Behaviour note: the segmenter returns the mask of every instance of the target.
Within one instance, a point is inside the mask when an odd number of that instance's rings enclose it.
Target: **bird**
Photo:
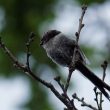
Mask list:
[[[62,66],[67,67],[69,68],[71,64],[74,52],[75,47],[76,45],[76,41],[72,39],[68,38],[68,36],[64,34],[60,31],[56,30],[47,30],[49,31],[45,32],[41,39],[40,44],[44,49],[46,51],[47,55],[51,60],[57,64]],[[103,81],[90,70],[86,65],[86,60],[85,56],[83,52],[80,48],[78,45],[77,50],[77,54],[80,61],[75,65],[75,69],[79,71],[97,87],[110,102],[110,97],[106,90],[108,90],[110,93],[110,86]]]

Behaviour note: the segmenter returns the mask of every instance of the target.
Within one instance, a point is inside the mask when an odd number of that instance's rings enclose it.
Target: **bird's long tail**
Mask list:
[[[110,96],[109,95],[105,90],[105,89],[109,91],[110,93],[110,86],[108,85],[99,78],[91,71],[81,62],[79,62],[76,64],[76,68],[87,78],[103,93],[103,96],[104,94],[106,98],[110,101]]]

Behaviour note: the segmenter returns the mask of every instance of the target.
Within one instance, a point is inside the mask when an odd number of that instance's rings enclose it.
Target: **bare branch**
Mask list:
[[[98,110],[98,109],[89,104],[87,104],[84,100],[84,98],[82,98],[80,99],[77,95],[76,93],[72,95],[73,99],[75,99],[82,103],[81,106],[85,106],[92,109],[93,110]]]
[[[106,62],[105,60],[101,66],[103,68],[103,72],[102,81],[104,81],[106,76],[106,71],[108,64],[107,60]],[[102,93],[100,93],[100,103],[99,104],[100,110],[102,110],[102,104],[104,101],[102,98]]]
[[[87,6],[85,5],[82,6],[82,12],[80,20],[79,18],[79,22],[78,31],[75,33],[76,37],[76,44],[74,50],[73,56],[72,58],[72,62],[71,66],[74,68],[73,71],[75,68],[75,62],[76,64],[77,60],[80,60],[75,56],[77,56],[78,48],[78,43],[81,31],[84,26],[83,21],[84,16],[87,9]]]
[[[64,86],[65,85],[61,84],[61,77],[59,76],[55,77],[54,79],[58,84],[64,93],[65,89],[64,91]]]
[[[102,92],[97,92],[97,87],[94,88],[95,96],[96,96],[94,100],[95,100],[97,104],[98,110],[102,110],[102,104],[104,101],[102,98]],[[108,65],[107,61],[104,61],[102,65],[101,63],[101,67],[103,68],[103,72],[102,81],[104,82],[106,74],[107,65]],[[98,99],[98,95],[99,97],[101,99]]]
[[[55,78],[55,79],[63,91],[63,95],[72,105],[74,109],[76,109],[74,105],[73,100],[71,101],[67,94],[67,92],[70,82],[72,74],[72,73],[75,69],[76,57],[77,52],[78,42],[81,30],[84,26],[84,24],[82,24],[83,19],[85,12],[87,8],[88,7],[84,5],[83,7],[82,5],[82,12],[80,20],[79,18],[79,23],[78,32],[76,32],[76,43],[73,55],[72,60],[72,62],[69,68],[69,72],[65,86],[62,84],[61,85],[60,78],[59,77]]]
[[[0,37],[0,48],[2,48],[4,52],[9,56],[7,57],[11,57],[10,58],[14,64],[15,66],[16,64],[16,67],[31,77],[36,81],[40,82],[42,84],[51,90],[58,99],[63,103],[64,103],[64,105],[68,108],[70,109],[68,110],[78,110],[75,108],[76,107],[72,105],[67,99],[68,98],[66,98],[58,92],[52,84],[43,80],[39,77],[35,75],[36,74],[32,72],[30,68],[29,66],[28,68],[29,64],[25,65],[19,62],[9,49],[8,49],[2,41]],[[26,56],[28,57],[27,59],[29,62],[29,58],[28,60],[29,57],[30,56]],[[28,51],[29,53],[29,50]]]
[[[76,43],[73,54],[72,61],[69,68],[69,72],[66,84],[65,85],[65,91],[67,92],[69,85],[72,74],[72,73],[75,69],[75,62],[76,64],[79,59],[77,56],[78,48],[78,42],[80,34],[81,31],[84,26],[83,22],[82,24],[84,16],[87,9],[87,7],[88,6],[84,5],[82,7],[82,12],[81,16],[79,20],[79,23],[78,30],[75,35],[76,35]]]
[[[108,62],[106,61],[105,60],[101,66],[103,69],[103,74],[102,79],[104,82],[106,75],[106,68],[107,70]]]
[[[69,85],[72,74],[73,70],[69,68],[69,73],[67,79],[67,81],[65,87],[65,92],[67,92]]]
[[[78,42],[82,28],[84,27],[84,26],[83,22],[82,24],[84,16],[87,9],[87,6],[85,5],[82,6],[82,12],[80,20],[79,18],[79,22],[78,31],[75,33],[76,37],[76,41],[78,44]]]
[[[61,77],[59,76],[55,77],[54,79],[58,84],[62,90],[63,91],[62,96],[64,96],[69,102],[72,106],[72,109],[75,108],[73,109],[77,110],[75,106],[74,105],[74,101],[70,99],[68,95],[67,94],[67,90],[66,92],[63,84],[61,84]],[[65,107],[65,109],[66,109],[66,108]],[[67,110],[68,110],[68,109],[67,108]]]
[[[94,87],[95,96],[96,96],[94,100],[95,100],[97,104],[98,110],[102,110],[102,104],[104,101],[102,98],[102,92],[97,92],[97,87]],[[104,81],[106,76],[106,72],[107,66],[108,65],[107,61],[104,61],[102,65],[101,63],[101,67],[103,68],[103,72],[102,81]],[[98,99],[98,95],[99,97],[101,99]]]
[[[26,57],[26,64],[29,70],[30,70],[29,58],[31,54],[30,52],[30,48],[31,42],[33,42],[35,34],[32,32],[31,32],[29,36],[28,40],[26,44],[26,54],[27,52]]]
[[[95,88],[93,89],[95,94],[95,98],[94,99],[96,102],[98,109],[99,110],[100,110],[99,99],[98,101],[98,96],[100,93],[101,92],[97,92],[97,87],[93,87]]]

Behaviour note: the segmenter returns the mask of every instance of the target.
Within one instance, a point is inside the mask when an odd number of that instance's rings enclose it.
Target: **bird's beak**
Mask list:
[[[44,45],[43,44],[42,40],[40,43],[40,46]]]

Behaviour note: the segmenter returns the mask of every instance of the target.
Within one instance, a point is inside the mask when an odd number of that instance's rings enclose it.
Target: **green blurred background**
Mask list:
[[[26,52],[25,42],[27,41],[29,33],[32,32],[36,33],[35,39],[32,45],[31,46],[32,57],[30,58],[33,71],[37,72],[39,76],[45,78],[45,74],[49,72],[54,74],[55,76],[55,73],[60,74],[61,72],[56,65],[47,58],[46,54],[43,49],[39,46],[40,38],[43,33],[48,30],[49,23],[51,23],[57,18],[58,10],[59,9],[59,13],[61,13],[62,8],[65,8],[66,3],[70,3],[74,4],[73,7],[76,6],[79,8],[78,11],[81,12],[80,7],[85,2],[88,6],[88,8],[93,6],[97,7],[102,5],[107,2],[109,1],[105,0],[55,0],[0,0],[0,36],[2,36],[4,42],[21,62],[25,63],[25,50]],[[34,81],[23,73],[17,70],[13,67],[12,63],[8,57],[0,49],[0,76],[1,78],[5,78],[5,80],[8,80],[12,78],[20,76],[29,81],[29,86],[31,90],[31,94],[29,100],[18,106],[19,110],[53,110],[54,108],[48,99],[47,90],[42,86]],[[90,61],[92,63],[91,67],[99,68],[100,63],[105,59],[110,60],[110,56],[109,55],[110,51],[109,34],[110,24],[109,26],[101,20],[99,22],[100,26],[102,26],[103,30],[106,30],[107,35],[105,35],[107,39],[103,42],[107,44],[106,50],[102,51],[98,50],[98,49],[91,46],[85,45],[83,42],[85,40],[82,40],[82,44],[81,42],[82,48]],[[63,2],[65,6],[59,7],[61,8],[55,9],[59,4],[59,2]],[[87,31],[88,27],[88,25],[83,29]],[[96,51],[97,55],[93,55]],[[86,34],[82,33],[83,37]],[[76,17],[77,21],[78,23],[78,17],[77,19]],[[88,19],[88,24],[90,23]],[[77,29],[77,25],[76,25],[76,31]],[[56,13],[56,9],[57,11],[57,15]],[[94,17],[95,19],[95,15],[93,15]],[[79,16],[80,18],[80,13]]]

